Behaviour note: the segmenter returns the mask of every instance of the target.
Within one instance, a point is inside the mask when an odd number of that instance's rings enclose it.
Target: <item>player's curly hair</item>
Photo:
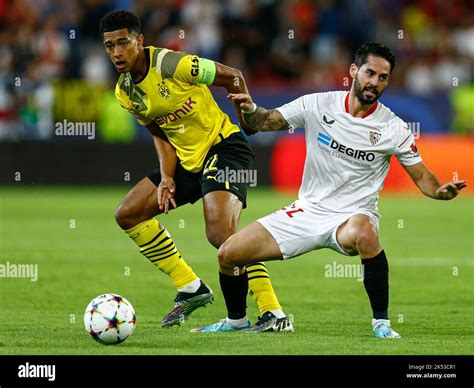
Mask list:
[[[139,17],[128,11],[124,10],[114,10],[105,15],[100,21],[100,31],[101,35],[105,32],[115,31],[122,29],[127,28],[128,32],[134,32],[140,35],[141,31],[141,23]]]
[[[386,59],[391,65],[390,72],[392,72],[396,64],[395,57],[388,47],[383,44],[379,43],[369,42],[371,43],[365,43],[359,47],[355,55],[354,64],[359,68],[367,62],[367,56],[372,55]]]

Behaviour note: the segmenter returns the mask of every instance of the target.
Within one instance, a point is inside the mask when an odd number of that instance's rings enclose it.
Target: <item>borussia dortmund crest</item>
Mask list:
[[[370,131],[369,134],[369,139],[372,145],[376,145],[379,141],[381,137],[381,133],[380,132]]]
[[[163,83],[160,85],[159,86],[159,93],[160,97],[166,100],[170,100],[171,98],[171,93],[168,87]]]

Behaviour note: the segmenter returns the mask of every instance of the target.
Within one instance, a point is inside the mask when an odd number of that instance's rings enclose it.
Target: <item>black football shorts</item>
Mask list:
[[[245,209],[246,205],[247,184],[250,176],[256,177],[250,170],[254,156],[249,144],[241,132],[236,132],[229,136],[210,148],[205,158],[203,171],[192,173],[184,169],[178,160],[176,167],[174,178],[176,187],[176,191],[174,196],[177,206],[195,202],[210,192],[217,191],[228,191],[237,196]],[[159,168],[151,173],[148,177],[157,187],[161,181],[161,174]]]

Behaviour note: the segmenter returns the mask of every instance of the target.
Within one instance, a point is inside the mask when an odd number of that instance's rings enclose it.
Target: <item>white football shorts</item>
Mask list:
[[[368,210],[359,210],[349,213],[339,213],[323,211],[323,210],[316,211],[304,205],[301,201],[297,200],[289,206],[285,207],[278,211],[257,220],[260,224],[264,226],[274,238],[279,245],[283,258],[286,259],[300,255],[310,251],[325,248],[329,248],[344,255],[348,255],[337,242],[336,235],[338,227],[355,214],[365,214],[370,218],[377,231],[379,227],[379,214]]]

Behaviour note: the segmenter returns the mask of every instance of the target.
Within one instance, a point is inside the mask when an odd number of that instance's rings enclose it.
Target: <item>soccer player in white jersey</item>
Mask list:
[[[238,327],[248,326],[246,312],[247,277],[245,266],[254,262],[287,259],[316,249],[329,248],[344,255],[360,255],[363,267],[364,284],[373,311],[372,328],[374,335],[381,338],[400,338],[399,334],[391,328],[388,313],[389,296],[388,265],[386,255],[378,239],[378,196],[388,172],[391,156],[395,155],[423,194],[434,199],[451,200],[466,186],[465,180],[442,184],[425,166],[417,150],[414,137],[406,124],[378,100],[388,83],[395,64],[395,58],[386,46],[376,43],[366,43],[359,48],[349,71],[353,80],[350,91],[337,91],[305,95],[279,108],[268,110],[256,106],[248,94],[229,94],[229,98],[240,105],[248,125],[256,131],[273,131],[301,127],[305,129],[307,153],[302,182],[297,200],[290,205],[252,223],[230,238],[219,248],[218,255],[221,274],[234,278],[234,287],[223,291],[228,312],[239,319],[226,319],[210,326],[194,329],[193,331],[218,331],[222,325]],[[266,328],[256,327],[257,331],[284,331],[285,322],[275,317],[266,317]]]

